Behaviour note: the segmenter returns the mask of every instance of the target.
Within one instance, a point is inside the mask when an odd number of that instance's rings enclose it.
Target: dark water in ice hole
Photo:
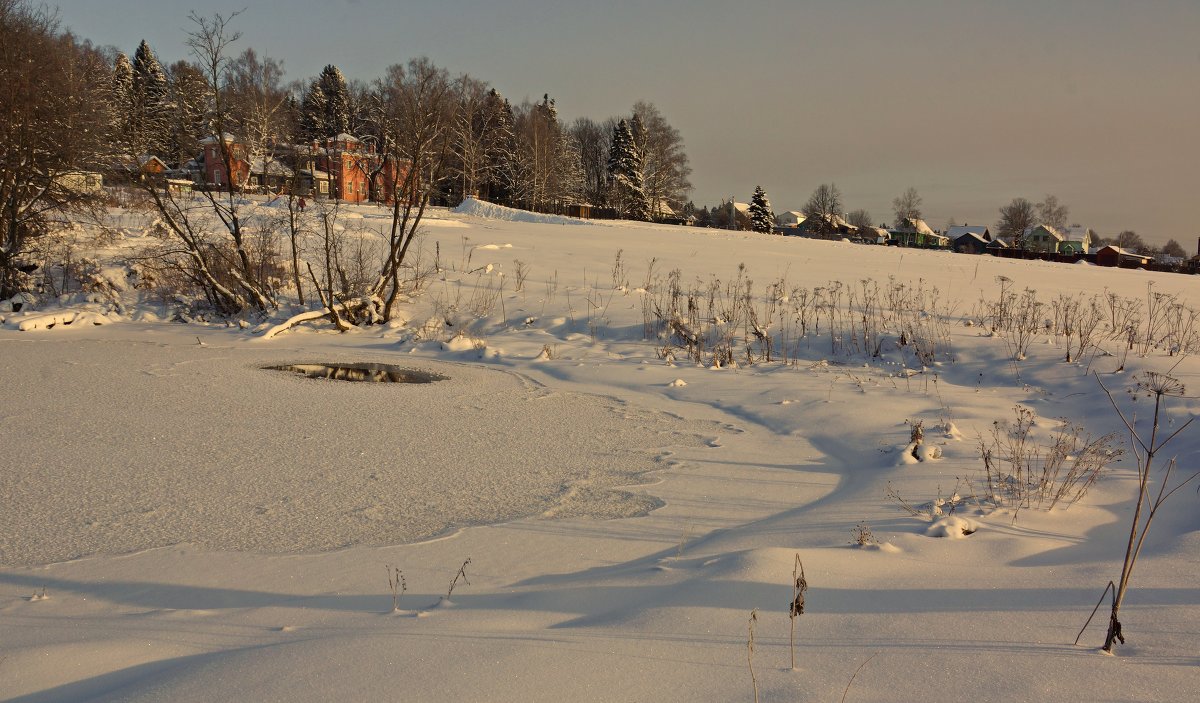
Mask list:
[[[271,370],[289,371],[311,378],[317,378],[348,381],[386,383],[429,383],[448,379],[445,376],[430,372],[404,368],[393,365],[377,363],[349,363],[345,364],[296,364],[265,367]]]

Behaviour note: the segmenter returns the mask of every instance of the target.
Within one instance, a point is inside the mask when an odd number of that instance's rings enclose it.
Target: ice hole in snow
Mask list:
[[[385,383],[429,383],[448,379],[444,376],[433,372],[405,368],[389,364],[363,363],[331,364],[292,364],[265,367],[269,369],[293,372],[311,378],[327,379],[347,381]]]

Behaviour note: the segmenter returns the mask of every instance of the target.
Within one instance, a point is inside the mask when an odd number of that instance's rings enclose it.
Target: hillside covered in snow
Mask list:
[[[1118,580],[1136,504],[1138,453],[1104,388],[1142,438],[1153,432],[1155,373],[1178,380],[1160,395],[1159,440],[1182,429],[1155,458],[1151,500],[1171,459],[1170,488],[1200,469],[1200,430],[1186,426],[1200,409],[1200,290],[1185,276],[637,223],[520,216],[477,200],[456,211],[431,210],[409,257],[407,290],[392,321],[337,331],[311,296],[302,306],[280,275],[280,308],[262,316],[219,317],[172,293],[139,256],[158,243],[152,216],[125,208],[71,230],[80,278],[55,290],[7,301],[0,311],[0,463],[0,699],[20,701],[407,700],[508,701],[727,700],[898,701],[947,696],[968,701],[1194,701],[1198,690],[1200,521],[1194,482],[1164,502],[1142,547],[1121,613],[1125,642],[1103,656],[1108,599],[1076,645],[1074,641],[1110,580]],[[389,212],[364,204],[335,214],[348,260],[378,256]],[[350,383],[267,367],[371,363],[436,374],[432,383]],[[280,205],[256,198],[243,204],[248,226],[276,221]],[[794,571],[802,564],[806,589],[797,614]]]

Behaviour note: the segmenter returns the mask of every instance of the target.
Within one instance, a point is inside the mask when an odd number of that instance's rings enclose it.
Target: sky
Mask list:
[[[1200,2],[1159,0],[968,1],[632,0],[622,3],[573,3],[560,0],[442,0],[434,4],[378,0],[208,0],[204,4],[171,0],[63,0],[57,4],[62,25],[98,45],[112,45],[130,54],[145,38],[164,62],[186,57],[184,38],[192,8],[206,15],[245,9],[233,25],[244,34],[239,43],[283,61],[289,79],[310,79],[332,62],[350,79],[372,80],[393,64],[423,55],[456,74],[467,73],[489,82],[514,102],[551,94],[564,120],[625,115],[637,100],[651,101],[682,134],[693,169],[693,200],[700,206],[732,197],[747,203],[756,184],[764,187],[776,212],[801,208],[817,185],[835,182],[848,210],[866,208],[879,223],[892,220],[892,199],[914,186],[922,196],[925,219],[937,229],[948,222],[995,225],[1000,207],[1018,196],[1035,202],[1052,193],[1070,208],[1070,219],[1108,237],[1130,228],[1158,245],[1173,237],[1191,253],[1200,234],[1194,206],[1200,191]]]

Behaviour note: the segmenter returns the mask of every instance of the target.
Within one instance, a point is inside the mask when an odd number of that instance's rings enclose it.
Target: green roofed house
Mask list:
[[[1093,246],[1096,234],[1089,228],[1078,225],[1073,225],[1060,231],[1065,240],[1060,243],[1058,250],[1061,254],[1086,254],[1090,252]]]
[[[921,218],[906,218],[902,227],[889,231],[892,245],[897,246],[920,248],[948,248],[950,244],[949,237],[935,233]]]
[[[1053,227],[1045,224],[1041,224],[1025,230],[1023,238],[1023,250],[1041,253],[1056,253],[1060,251],[1060,244],[1065,240],[1064,236]]]

